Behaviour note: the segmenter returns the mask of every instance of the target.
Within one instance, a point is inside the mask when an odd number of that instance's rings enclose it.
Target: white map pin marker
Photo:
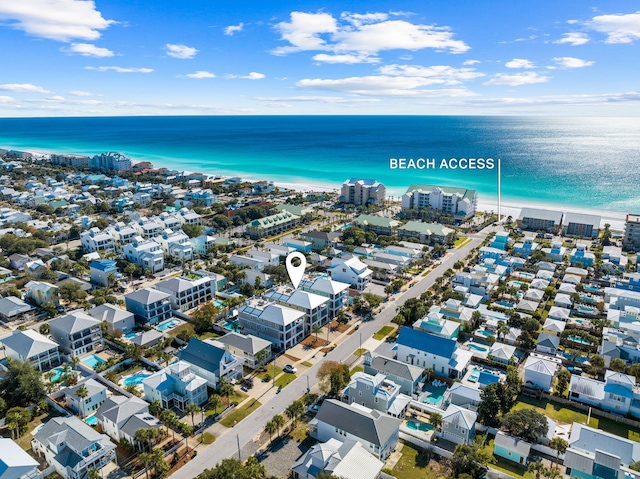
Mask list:
[[[293,285],[297,289],[305,271],[306,265],[306,258],[301,252],[295,251],[287,255],[285,262],[287,271]],[[295,267],[291,261],[295,258],[299,259],[300,265]]]

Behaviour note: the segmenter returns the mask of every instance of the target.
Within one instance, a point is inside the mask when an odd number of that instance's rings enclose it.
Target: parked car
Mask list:
[[[283,372],[293,374],[297,373],[297,368],[290,364],[286,364],[283,368]]]

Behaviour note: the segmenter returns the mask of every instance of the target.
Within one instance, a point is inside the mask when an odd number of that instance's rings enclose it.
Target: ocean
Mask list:
[[[277,182],[338,190],[344,180],[351,177],[372,178],[385,184],[389,195],[399,197],[411,183],[424,183],[477,189],[482,204],[495,204],[497,193],[497,169],[452,169],[450,159],[501,159],[502,202],[508,205],[537,204],[565,210],[586,210],[619,217],[623,213],[640,212],[640,118],[493,117],[437,116],[186,116],[181,117],[128,117],[0,119],[0,147],[30,150],[91,155],[107,151],[119,151],[137,161],[147,160],[167,168],[273,180]],[[390,169],[390,158],[434,160],[434,169]]]

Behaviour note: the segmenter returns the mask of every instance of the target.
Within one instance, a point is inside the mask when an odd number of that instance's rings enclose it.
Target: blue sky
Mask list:
[[[243,114],[369,114],[574,115],[637,116],[640,98],[639,75],[640,7],[637,1],[602,1],[598,5],[578,0],[521,2],[507,1],[379,1],[359,2],[186,0],[182,2],[159,0],[0,0],[0,45],[3,59],[0,74],[0,117],[29,116]]]

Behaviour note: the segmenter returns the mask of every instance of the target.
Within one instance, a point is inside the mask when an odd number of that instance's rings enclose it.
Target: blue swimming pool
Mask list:
[[[425,423],[418,421],[408,420],[406,423],[406,427],[409,429],[416,431],[421,431],[426,432],[434,429],[433,425],[429,424],[430,423]]]
[[[156,329],[160,331],[164,331],[175,327],[180,324],[180,321],[173,319],[169,320],[168,320],[161,323],[156,326]]]
[[[506,308],[512,309],[515,305],[512,303],[505,301],[502,300],[500,301],[495,302],[495,304],[501,307]]]
[[[64,369],[60,367],[55,368],[50,371],[54,373],[50,381],[54,383],[60,381],[63,375],[64,371]]]
[[[495,334],[489,331],[482,329],[478,330],[477,329],[476,334],[477,334],[486,338],[486,337],[495,336]]]
[[[105,360],[94,354],[92,354],[80,360],[83,362],[83,363],[92,368],[95,369],[100,365],[107,362]]]
[[[477,343],[471,342],[466,343],[466,344],[471,350],[479,352],[486,352],[490,351],[488,346],[484,346]]]
[[[595,287],[588,285],[586,286],[585,286],[582,288],[586,291],[593,292],[600,292],[601,290],[601,288]]]
[[[90,416],[86,418],[85,417],[84,421],[91,426],[94,426],[98,424],[98,421],[96,417],[94,416]]]
[[[231,331],[239,331],[239,328],[238,321],[226,321],[223,323],[223,327],[228,330]]]
[[[577,336],[568,336],[568,339],[574,342],[587,345],[591,344],[590,342]]]
[[[219,308],[224,308],[224,304],[223,302],[219,300],[216,300],[213,302],[214,306],[215,306]]]
[[[588,314],[597,314],[597,310],[596,308],[582,305],[578,305],[576,309],[577,313]]]
[[[125,335],[125,338],[131,340],[138,336],[139,333],[129,333]]]
[[[140,384],[146,378],[152,375],[148,373],[138,373],[126,378],[122,383],[126,386],[134,386]]]

